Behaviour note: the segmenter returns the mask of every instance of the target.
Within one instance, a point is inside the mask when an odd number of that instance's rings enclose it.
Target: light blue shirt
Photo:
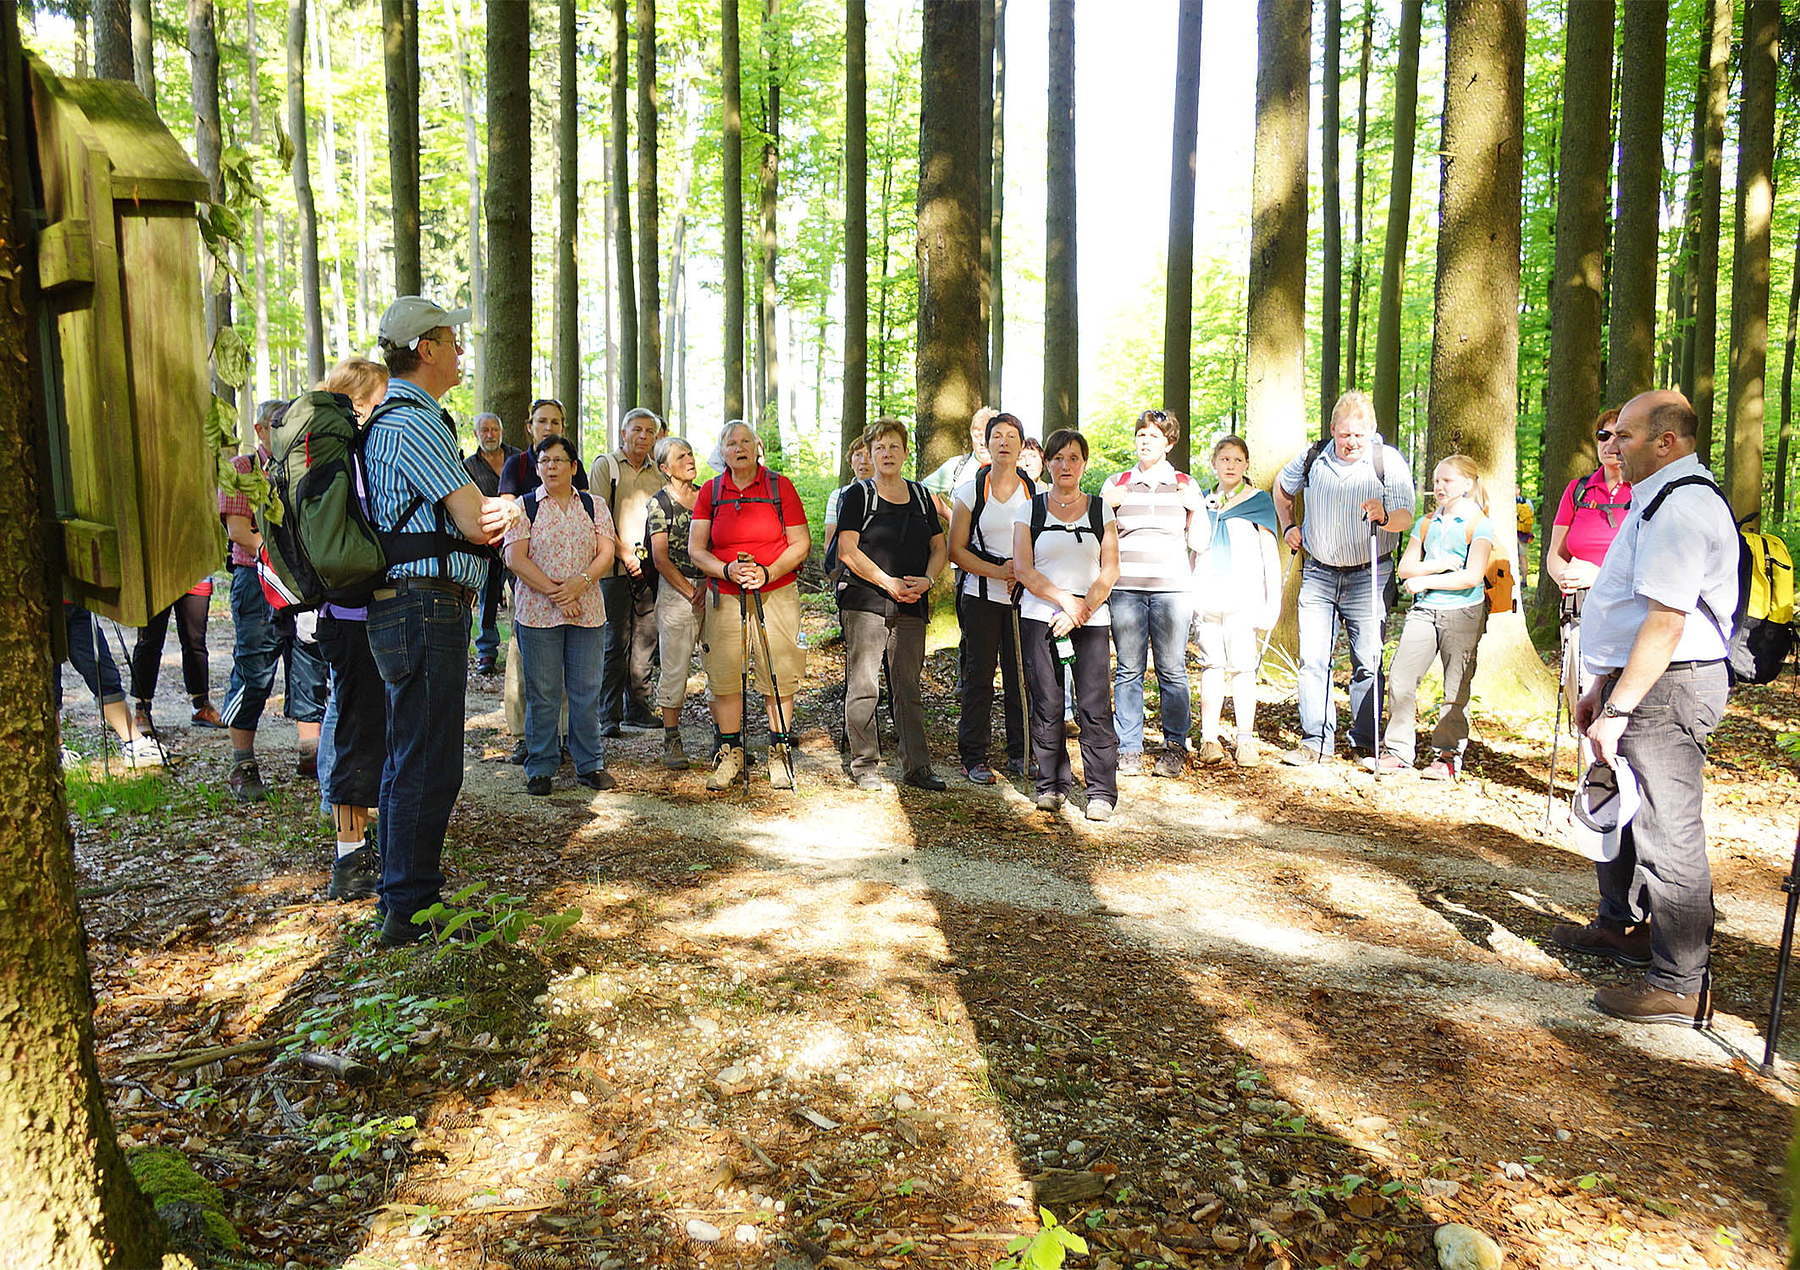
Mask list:
[[[1477,513],[1472,517],[1433,515],[1420,531],[1425,535],[1421,557],[1426,560],[1457,560],[1466,568],[1474,540],[1485,539],[1494,547],[1498,544],[1491,523],[1485,515]],[[1478,584],[1464,589],[1430,589],[1419,592],[1413,601],[1414,606],[1427,609],[1444,610],[1463,608],[1476,603],[1485,603],[1485,586]]]
[[[363,449],[371,512],[380,530],[398,532],[429,532],[439,526],[433,509],[456,490],[472,483],[464,466],[450,415],[426,391],[409,381],[393,377],[383,404],[401,402],[370,425]],[[405,577],[440,577],[477,590],[486,582],[487,561],[465,551],[450,552],[447,575],[442,574],[437,558],[394,565],[386,572],[389,581]],[[446,510],[441,515],[445,532],[454,538],[464,539]],[[416,498],[424,500],[405,524],[396,523]]]
[[[1279,488],[1291,497],[1305,489],[1305,506],[1301,527],[1303,548],[1310,559],[1336,567],[1369,564],[1369,527],[1359,507],[1369,498],[1379,498],[1388,510],[1415,509],[1415,493],[1409,467],[1403,454],[1374,436],[1366,456],[1352,463],[1338,458],[1335,442],[1327,441],[1309,475],[1305,469],[1308,450],[1302,450],[1278,473]],[[1387,555],[1400,546],[1400,535],[1383,530],[1378,533],[1378,554]],[[1373,460],[1376,445],[1383,448],[1383,478],[1378,480]]]

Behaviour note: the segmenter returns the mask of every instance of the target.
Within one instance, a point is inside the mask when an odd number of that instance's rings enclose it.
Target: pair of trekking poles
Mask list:
[[[774,709],[777,729],[784,736],[789,736],[789,729],[767,633],[762,590],[748,590],[740,585],[737,596],[740,610],[741,670],[740,700],[747,703],[750,678],[750,657],[752,650],[750,615],[754,613],[757,651],[770,679],[770,696]],[[742,767],[742,789],[746,800],[750,792],[750,765],[746,754]],[[757,563],[752,555],[746,552],[738,552],[735,563]],[[790,743],[788,758],[790,776],[796,772]],[[744,728],[745,720],[740,717],[740,729]]]

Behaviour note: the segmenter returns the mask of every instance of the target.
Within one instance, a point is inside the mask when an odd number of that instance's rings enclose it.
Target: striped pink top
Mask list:
[[[1189,475],[1176,471],[1165,459],[1147,471],[1135,466],[1107,480],[1102,488],[1102,500],[1114,510],[1118,528],[1121,575],[1115,590],[1148,592],[1183,591],[1189,587],[1191,570],[1187,534],[1189,516],[1203,507],[1202,489]]]

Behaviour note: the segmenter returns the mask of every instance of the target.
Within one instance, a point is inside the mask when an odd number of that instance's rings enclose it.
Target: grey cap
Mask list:
[[[403,296],[390,305],[383,315],[379,325],[379,337],[384,344],[393,347],[416,348],[419,338],[440,327],[456,327],[467,323],[472,315],[469,308],[447,310],[435,301],[419,296]]]

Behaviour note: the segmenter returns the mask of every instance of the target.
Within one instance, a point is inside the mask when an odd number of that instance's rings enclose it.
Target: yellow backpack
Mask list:
[[[1747,616],[1782,624],[1790,622],[1794,619],[1794,568],[1790,552],[1785,541],[1775,534],[1743,530],[1742,536],[1749,550],[1751,560],[1749,597],[1746,612]]]

